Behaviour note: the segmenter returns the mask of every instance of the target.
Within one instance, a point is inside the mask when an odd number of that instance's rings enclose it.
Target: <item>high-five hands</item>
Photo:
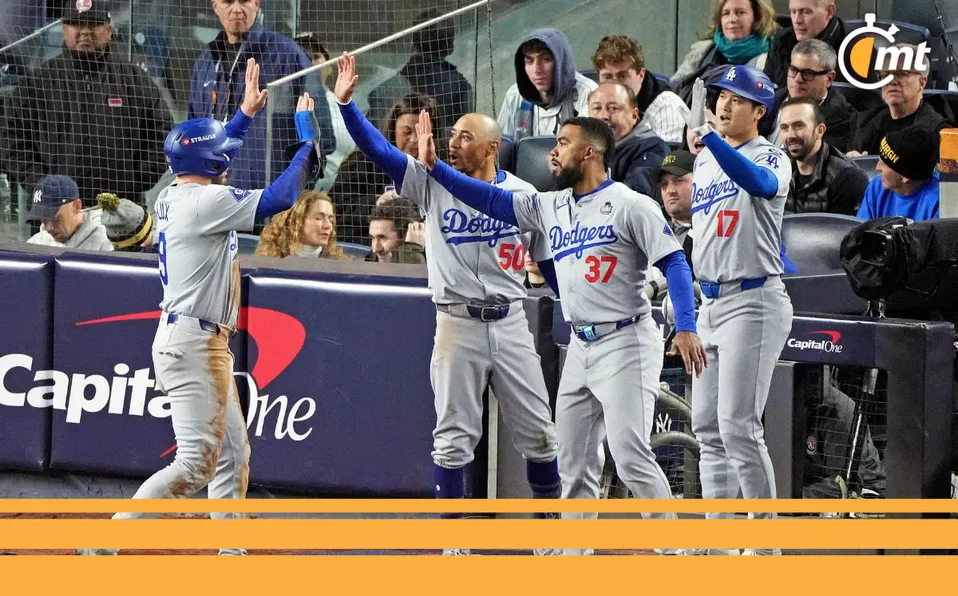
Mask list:
[[[437,161],[437,157],[435,145],[433,137],[431,120],[429,114],[426,110],[421,110],[419,117],[419,121],[416,125],[416,131],[418,136],[419,154],[419,160],[431,170],[436,166]]]
[[[268,89],[260,90],[259,83],[259,79],[260,67],[253,58],[247,59],[247,66],[245,78],[245,93],[240,108],[246,116],[251,118],[266,105],[268,94]]]
[[[339,103],[346,104],[350,102],[359,80],[356,70],[354,57],[345,52],[337,61],[338,71],[338,75],[334,90],[334,93]]]
[[[693,86],[689,115],[686,120],[688,127],[692,131],[700,138],[712,130],[709,123],[714,122],[715,117],[707,107],[706,102],[707,93],[704,82],[698,77]]]

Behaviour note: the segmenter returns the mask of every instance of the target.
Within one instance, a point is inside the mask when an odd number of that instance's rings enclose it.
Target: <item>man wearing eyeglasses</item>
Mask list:
[[[843,94],[832,88],[836,75],[837,55],[834,49],[825,42],[815,39],[808,39],[797,44],[793,50],[787,72],[787,87],[776,92],[776,105],[782,106],[786,100],[808,99],[816,102],[824,117],[825,130],[823,141],[843,153],[847,151],[852,134],[851,130],[857,114],[854,108],[848,103]],[[763,134],[768,140],[777,146],[784,140],[781,136],[781,115],[780,110],[773,122],[773,127]]]
[[[855,128],[852,140],[849,144],[847,156],[852,157],[863,155],[878,155],[882,138],[887,134],[915,125],[937,132],[952,125],[956,120],[946,102],[940,102],[938,109],[923,99],[923,91],[927,83],[931,65],[926,60],[923,69],[913,64],[908,70],[902,67],[903,55],[899,54],[890,68],[879,73],[879,77],[893,76],[892,80],[880,89],[885,106],[860,114],[859,121],[862,125]],[[901,48],[909,47],[918,54],[916,46],[907,44],[895,44]]]

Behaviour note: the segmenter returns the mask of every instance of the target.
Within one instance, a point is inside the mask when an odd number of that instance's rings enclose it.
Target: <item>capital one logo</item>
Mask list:
[[[50,408],[65,411],[67,424],[80,424],[84,415],[105,412],[112,414],[164,418],[170,416],[170,401],[166,395],[155,391],[151,366],[132,371],[128,364],[120,362],[113,366],[113,376],[78,373],[69,374],[55,370],[34,370],[34,358],[25,354],[6,354],[0,358],[0,406]],[[308,422],[317,411],[315,398],[305,396],[295,399],[282,395],[271,396],[260,392],[281,375],[297,356],[305,343],[306,332],[302,322],[288,314],[268,309],[249,307],[241,310],[237,328],[247,331],[257,346],[259,357],[250,372],[234,372],[234,378],[248,388],[249,406],[247,425],[251,436],[261,437],[268,429],[276,440],[304,441],[313,431]],[[149,311],[76,322],[77,327],[159,319],[162,311]],[[33,385],[25,391],[16,393],[8,388],[7,376],[15,369],[26,369],[32,373]],[[165,456],[175,451],[175,446],[161,454]]]
[[[842,336],[840,332],[832,330],[821,330],[807,333],[813,338],[805,339],[789,338],[786,343],[788,347],[802,351],[809,350],[813,351],[837,354],[842,352],[844,346],[840,343]]]
[[[927,42],[922,42],[915,47],[894,47],[899,28],[891,23],[887,30],[875,26],[876,14],[868,13],[865,17],[866,26],[852,31],[841,43],[838,53],[840,71],[849,83],[861,89],[872,90],[880,88],[891,82],[894,77],[890,74],[875,82],[869,82],[869,78],[873,73],[885,71],[927,70],[930,65],[930,49]],[[887,43],[879,42],[878,38],[884,39]]]

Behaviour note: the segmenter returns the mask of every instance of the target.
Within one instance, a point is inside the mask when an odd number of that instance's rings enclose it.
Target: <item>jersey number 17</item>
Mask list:
[[[717,215],[717,236],[726,238],[731,237],[736,227],[739,220],[739,211],[735,210],[720,210]]]

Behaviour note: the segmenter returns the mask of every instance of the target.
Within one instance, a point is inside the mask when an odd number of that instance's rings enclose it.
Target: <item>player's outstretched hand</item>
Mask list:
[[[707,367],[706,357],[703,345],[697,334],[690,332],[677,332],[672,342],[672,346],[667,355],[672,356],[680,354],[685,366],[687,375],[694,373],[695,377],[700,377],[703,369]]]
[[[691,98],[690,110],[686,120],[688,127],[692,131],[700,138],[707,134],[711,129],[709,122],[714,120],[714,115],[711,114],[706,105],[706,100],[707,94],[704,82],[701,78],[697,78],[693,86]]]
[[[259,79],[260,67],[253,58],[247,59],[247,66],[245,80],[245,93],[240,108],[248,117],[254,117],[256,113],[266,105],[268,93],[268,89],[260,90],[259,83]]]
[[[437,156],[433,137],[431,120],[429,114],[426,110],[422,110],[419,117],[419,121],[416,126],[416,131],[418,136],[419,152],[419,160],[429,168],[430,170],[434,168],[437,162]]]
[[[317,141],[320,137],[320,133],[319,124],[314,112],[315,104],[315,100],[307,93],[303,93],[298,99],[295,116],[294,117],[299,141]]]
[[[334,90],[334,93],[339,103],[346,104],[350,102],[355,89],[358,84],[359,78],[356,73],[355,58],[346,52],[337,60],[338,71],[338,75]]]

